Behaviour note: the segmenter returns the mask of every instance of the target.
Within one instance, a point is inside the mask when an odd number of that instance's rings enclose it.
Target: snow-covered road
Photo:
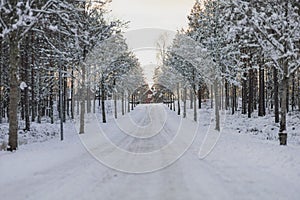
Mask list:
[[[258,140],[248,135],[240,135],[232,132],[230,128],[224,128],[219,141],[209,156],[202,160],[198,158],[199,149],[211,122],[210,109],[202,109],[199,114],[199,129],[195,129],[195,122],[185,122],[188,131],[180,132],[181,118],[162,105],[140,105],[133,112],[115,121],[111,119],[104,125],[94,126],[93,121],[98,118],[89,117],[87,121],[87,133],[80,138],[72,124],[65,125],[68,129],[65,140],[61,142],[52,140],[47,142],[21,146],[20,150],[14,153],[0,152],[0,198],[19,200],[29,199],[38,200],[76,200],[91,199],[104,200],[180,200],[185,199],[190,200],[231,199],[283,199],[300,199],[300,148],[291,146],[281,147],[274,142]],[[116,163],[118,167],[128,166],[124,169],[140,170],[146,167],[155,167],[159,158],[163,167],[177,153],[176,149],[162,153],[156,157],[146,158],[146,163],[140,163],[139,156],[144,153],[158,152],[176,138],[184,142],[175,143],[183,150],[193,136],[193,130],[197,130],[197,137],[189,149],[176,161],[171,165],[154,172],[137,174],[126,173],[115,170],[103,165],[100,161]],[[132,158],[131,166],[120,154],[115,153],[118,149],[111,147],[101,139],[96,138],[101,135],[110,140],[112,144],[127,152],[126,156],[137,155]],[[104,160],[105,155],[116,158]],[[186,134],[188,139],[180,137],[181,133]],[[133,124],[137,124],[139,128],[133,128]],[[151,166],[151,158],[155,165]],[[99,143],[104,145],[98,147]],[[103,134],[100,134],[100,127]]]

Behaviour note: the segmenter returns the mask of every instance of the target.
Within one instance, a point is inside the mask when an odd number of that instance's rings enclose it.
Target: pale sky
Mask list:
[[[111,14],[122,21],[130,21],[129,28],[125,31],[125,35],[130,48],[135,52],[145,70],[145,74],[148,82],[152,83],[153,69],[157,62],[156,57],[155,45],[160,35],[167,31],[171,41],[177,30],[187,27],[187,16],[190,12],[195,1],[196,0],[113,0],[110,4]]]

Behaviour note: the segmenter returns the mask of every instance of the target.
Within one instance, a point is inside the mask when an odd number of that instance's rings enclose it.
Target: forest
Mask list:
[[[101,108],[103,122],[106,123],[105,100],[109,97],[122,100],[124,115],[125,101],[133,103],[137,88],[145,84],[142,68],[136,56],[128,47],[122,31],[128,23],[117,20],[109,20],[105,17],[108,12],[106,5],[110,1],[64,1],[60,0],[42,1],[1,1],[0,53],[0,124],[9,123],[9,133],[8,150],[16,150],[18,145],[18,130],[29,131],[32,122],[41,123],[44,117],[50,125],[61,118],[61,124],[80,115],[80,133],[84,133],[84,114],[96,111],[96,98]],[[164,35],[157,42],[158,56],[162,62],[155,71],[154,80],[156,84],[164,85],[172,95],[165,95],[173,101],[177,99],[179,116],[180,114],[180,101],[185,105],[183,116],[186,117],[186,99],[194,103],[194,120],[197,121],[197,108],[201,109],[201,101],[206,98],[214,99],[211,105],[215,108],[216,122],[216,130],[220,130],[219,119],[219,111],[223,109],[228,110],[233,114],[239,110],[250,118],[254,115],[262,116],[273,113],[275,122],[280,125],[279,138],[282,145],[287,144],[286,113],[298,114],[300,107],[300,54],[299,1],[258,1],[237,0],[233,1],[215,0],[213,1],[196,2],[188,18],[189,22],[187,30],[179,30],[171,46],[163,46]],[[24,122],[20,126],[19,120]],[[187,90],[191,91],[188,97]]]

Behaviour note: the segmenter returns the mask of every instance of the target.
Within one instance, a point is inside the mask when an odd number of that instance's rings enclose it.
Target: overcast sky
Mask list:
[[[155,66],[157,62],[156,57],[156,53],[154,49],[156,41],[161,33],[168,31],[171,38],[176,31],[187,27],[187,16],[190,12],[195,1],[196,0],[113,0],[109,7],[112,11],[112,15],[124,21],[130,21],[128,30],[126,30],[127,42],[139,58],[141,63],[145,68],[145,73],[150,83],[153,71],[153,67],[150,66]]]

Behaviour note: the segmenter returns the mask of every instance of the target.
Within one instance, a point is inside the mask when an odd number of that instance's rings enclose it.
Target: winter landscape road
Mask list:
[[[117,120],[109,119],[107,124],[103,125],[96,116],[88,116],[86,127],[86,134],[78,136],[75,123],[66,125],[66,137],[63,142],[59,142],[54,139],[43,143],[30,144],[22,146],[16,153],[0,152],[0,199],[30,200],[93,200],[182,200],[239,199],[292,199],[296,200],[300,199],[300,160],[299,156],[300,148],[295,146],[280,147],[276,142],[259,140],[250,136],[233,133],[230,127],[224,127],[219,140],[210,154],[203,159],[199,159],[199,151],[212,122],[210,109],[203,109],[199,112],[198,125],[186,118],[185,127],[181,130],[183,124],[182,119],[164,105],[156,104],[152,105],[140,105],[131,113],[121,117]],[[152,155],[149,157],[137,158],[141,155]],[[142,173],[144,169],[153,172]],[[164,147],[171,147],[163,152]],[[139,173],[134,175],[134,170]],[[174,143],[178,146],[169,145]],[[97,125],[93,124],[97,120]],[[178,160],[174,159],[178,156]]]

